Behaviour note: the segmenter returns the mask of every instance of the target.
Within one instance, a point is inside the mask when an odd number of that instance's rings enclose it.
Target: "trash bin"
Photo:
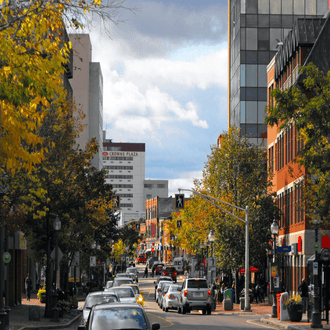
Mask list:
[[[244,310],[245,308],[245,297],[240,297],[240,310]]]

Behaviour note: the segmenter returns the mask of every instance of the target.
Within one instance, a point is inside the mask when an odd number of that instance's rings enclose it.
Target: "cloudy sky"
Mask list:
[[[169,196],[178,193],[178,187],[192,189],[194,179],[200,178],[211,146],[215,144],[219,134],[227,130],[227,0],[194,0],[190,1],[178,0],[126,0],[126,6],[139,8],[135,14],[128,12],[122,12],[122,18],[127,20],[119,25],[110,27],[111,40],[104,34],[100,34],[99,29],[92,29],[91,36],[94,62],[100,62],[104,81],[104,128],[107,132],[107,139],[111,138],[115,142],[140,142],[146,144],[146,179],[169,179]]]

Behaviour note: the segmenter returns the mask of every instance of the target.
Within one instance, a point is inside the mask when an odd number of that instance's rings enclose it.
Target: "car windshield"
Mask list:
[[[171,285],[169,289],[169,292],[176,292],[181,291],[181,286],[177,285]]]
[[[208,288],[207,283],[205,280],[189,280],[188,283],[188,288]]]
[[[130,289],[131,287],[135,295],[136,294],[140,294],[139,289],[137,286],[130,286]]]
[[[119,329],[148,329],[147,322],[141,309],[135,308],[120,307],[116,308],[98,310],[94,311],[92,319],[92,329],[97,330],[112,329],[110,330]]]
[[[137,274],[137,269],[135,268],[128,268],[127,271],[127,273],[136,274]]]
[[[127,274],[125,273],[120,273],[118,274],[117,272],[116,277],[127,277]]]
[[[115,279],[114,282],[114,286],[119,286],[125,284],[133,284],[133,283],[132,279],[123,279],[117,278],[119,279]]]
[[[173,267],[168,267],[164,269],[166,270],[164,271],[169,272],[174,272],[177,270]]]
[[[119,296],[119,298],[124,298],[133,297],[135,296],[132,288],[130,287],[120,287],[122,288],[118,288],[111,290]]]
[[[118,300],[116,296],[112,295],[106,296],[108,295],[101,295],[99,296],[95,296],[87,297],[84,305],[84,309],[91,309],[94,305],[103,303],[112,302],[118,302]]]

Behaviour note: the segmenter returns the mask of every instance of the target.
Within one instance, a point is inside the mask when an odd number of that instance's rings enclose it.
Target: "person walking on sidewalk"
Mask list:
[[[302,299],[302,302],[304,310],[303,312],[306,313],[307,306],[308,302],[308,286],[304,279],[302,279],[302,283],[298,286],[298,290]]]
[[[29,273],[28,273],[25,279],[25,289],[27,297],[27,300],[30,301],[31,292],[32,286],[32,281],[29,275]]]
[[[143,278],[145,277],[148,278],[148,266],[146,265],[144,273]]]

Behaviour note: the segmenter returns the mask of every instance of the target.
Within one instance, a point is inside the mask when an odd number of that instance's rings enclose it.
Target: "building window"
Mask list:
[[[157,184],[157,188],[163,189],[164,187],[165,189],[165,184]]]

